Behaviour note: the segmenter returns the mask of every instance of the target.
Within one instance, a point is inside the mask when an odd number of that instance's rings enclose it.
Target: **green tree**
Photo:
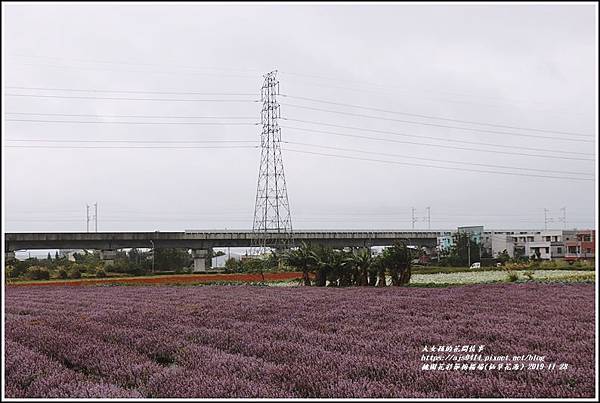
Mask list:
[[[13,263],[14,269],[13,267],[12,276],[15,278],[23,276],[26,272],[28,268],[34,265],[37,265],[38,261],[37,259],[33,258],[31,259],[27,259],[22,261],[20,260],[15,260]]]
[[[12,279],[18,277],[15,273],[15,267],[11,265],[6,265],[5,272],[5,277],[8,279]]]
[[[311,282],[309,274],[314,268],[316,263],[315,256],[310,246],[303,242],[300,247],[288,250],[284,253],[283,258],[284,263],[288,266],[303,273],[304,286],[310,286]]]
[[[373,259],[372,254],[370,248],[364,248],[357,252],[355,252],[347,258],[352,261],[355,269],[354,281],[352,282],[356,285],[363,286],[369,285],[369,274],[371,267],[373,263]]]
[[[265,262],[262,258],[258,257],[250,257],[243,260],[242,266],[244,271],[250,273],[254,274],[259,273],[261,276],[262,281],[265,281],[264,272],[264,266]]]
[[[74,268],[69,271],[68,276],[71,279],[77,279],[81,278],[81,273],[78,268]]]
[[[264,255],[261,258],[263,262],[263,269],[266,271],[274,271],[278,269],[279,268],[280,260],[280,255],[275,251],[271,251],[271,252]]]
[[[333,257],[333,249],[325,247],[320,244],[312,249],[311,253],[312,253],[315,265],[314,265],[316,273],[315,280],[315,285],[321,287],[326,285],[329,273],[331,269]]]
[[[452,236],[454,241],[449,253],[444,259],[446,263],[452,266],[469,266],[469,255],[471,263],[481,261],[480,251],[481,249],[479,244],[471,238],[470,234],[462,232],[458,232]]]
[[[130,263],[131,264],[140,264],[141,259],[141,255],[137,248],[131,248],[127,256]]]
[[[500,263],[503,264],[507,263],[510,259],[510,257],[506,249],[505,249],[500,253],[498,254],[497,258]]]
[[[397,241],[393,246],[386,248],[383,252],[382,258],[384,266],[388,269],[392,282],[392,285],[397,286],[407,284],[409,283],[411,275],[411,262],[413,258],[413,253],[403,241]]]
[[[193,257],[189,254],[187,249],[167,248],[159,248],[154,250],[155,267],[161,270],[174,270],[189,267],[193,262]]]
[[[233,258],[230,258],[225,261],[224,271],[227,273],[235,273],[239,271],[240,271],[240,265],[241,267],[239,260],[237,260]]]
[[[76,263],[80,263],[97,264],[101,262],[100,255],[100,253],[96,251],[92,252],[91,253],[84,249],[83,253],[76,253],[74,254],[74,258]]]
[[[43,267],[36,266],[32,266],[27,269],[27,275],[30,279],[35,280],[47,280],[50,278],[50,274],[48,269]]]
[[[332,249],[328,250],[330,255],[329,260],[329,266],[327,278],[329,282],[329,286],[336,287],[336,286],[343,287],[351,285],[352,277],[352,273],[354,266],[352,260],[348,261],[346,253],[340,250]]]
[[[386,287],[386,267],[383,254],[382,255],[376,256],[372,264],[372,268],[371,279],[373,279],[373,286],[376,282],[378,287]]]
[[[350,285],[351,279],[352,265],[347,263],[347,255],[342,251],[319,245],[313,248],[311,253],[314,264],[314,270],[316,271],[315,286],[343,286]]]

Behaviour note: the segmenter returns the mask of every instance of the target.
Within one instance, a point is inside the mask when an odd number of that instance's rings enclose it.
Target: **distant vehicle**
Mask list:
[[[481,264],[480,262],[476,262],[472,264],[471,263],[470,269],[479,269],[481,268]]]

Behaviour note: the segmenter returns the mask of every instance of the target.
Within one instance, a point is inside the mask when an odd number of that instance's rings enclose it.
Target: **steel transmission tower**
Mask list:
[[[262,110],[261,115],[262,130],[261,135],[261,150],[260,165],[257,188],[253,226],[253,232],[258,234],[252,248],[253,253],[265,253],[267,245],[285,249],[292,237],[292,225],[281,150],[281,132],[278,122],[280,115],[280,107],[276,97],[279,93],[279,83],[276,70],[265,75],[261,91]],[[277,243],[269,242],[272,233],[283,234],[284,241]]]
[[[93,219],[95,227],[95,232],[98,232],[98,204],[97,201],[94,205],[94,215],[90,217],[90,206],[86,204],[86,232],[89,232],[89,226],[91,219]]]

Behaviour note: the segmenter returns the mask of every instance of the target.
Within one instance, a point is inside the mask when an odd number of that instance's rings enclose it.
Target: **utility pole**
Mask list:
[[[416,208],[412,207],[411,210],[411,226],[414,231],[415,227],[415,223],[423,221],[423,222],[427,222],[427,228],[431,230],[431,217],[430,212],[431,208],[430,207],[426,207],[427,215],[422,217],[416,215]]]
[[[281,150],[281,130],[278,123],[280,116],[280,106],[277,100],[279,93],[279,82],[276,77],[277,69],[265,75],[263,84],[261,88],[261,99],[262,103],[261,118],[262,129],[260,138],[261,150],[260,164],[256,196],[253,226],[253,237],[251,249],[253,254],[261,254],[266,252],[267,244],[273,246],[273,242],[270,235],[274,233],[285,240],[275,245],[281,248],[289,246],[292,242],[292,224]]]
[[[98,205],[97,201],[94,205],[94,215],[90,217],[90,205],[86,204],[86,232],[90,233],[90,219],[93,218],[95,227],[95,232],[98,232]]]
[[[155,271],[155,249],[153,240],[150,240],[150,242],[152,246],[152,273],[156,272]]]
[[[95,232],[98,232],[98,205],[97,201],[94,205],[95,209],[94,217],[95,227]]]
[[[552,218],[549,218],[548,215],[549,210],[546,208],[544,208],[544,216],[545,230],[549,229],[548,228],[548,223],[551,222],[552,222]]]
[[[227,257],[228,261],[231,257],[230,250],[230,246],[228,246],[227,249],[228,259]],[[225,228],[225,231],[227,231],[227,228]]]
[[[471,263],[471,247],[470,249],[471,241],[471,234],[472,233],[468,232],[468,265],[470,269]]]
[[[566,207],[562,207],[560,210],[562,211],[562,217],[558,220],[563,222],[563,229],[566,229],[567,225],[566,212]]]
[[[90,206],[86,204],[86,232],[90,233],[89,232],[89,220],[90,222],[89,208]]]

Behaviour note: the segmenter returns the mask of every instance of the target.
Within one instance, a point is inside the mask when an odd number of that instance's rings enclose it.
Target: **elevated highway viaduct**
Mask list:
[[[266,236],[250,231],[233,231],[196,230],[181,232],[102,232],[88,233],[66,232],[44,233],[5,233],[5,253],[12,254],[19,250],[48,249],[100,249],[108,261],[117,249],[128,248],[181,248],[192,249],[197,269],[203,269],[207,249],[225,247],[249,247],[260,237]],[[373,231],[351,230],[347,231],[329,230],[314,230],[293,232],[293,244],[298,245],[302,242],[339,248],[350,247],[389,246],[397,240],[404,240],[408,245],[436,247],[438,236],[448,235],[450,231]],[[267,233],[267,246],[276,246],[286,238],[286,234],[276,233]]]

